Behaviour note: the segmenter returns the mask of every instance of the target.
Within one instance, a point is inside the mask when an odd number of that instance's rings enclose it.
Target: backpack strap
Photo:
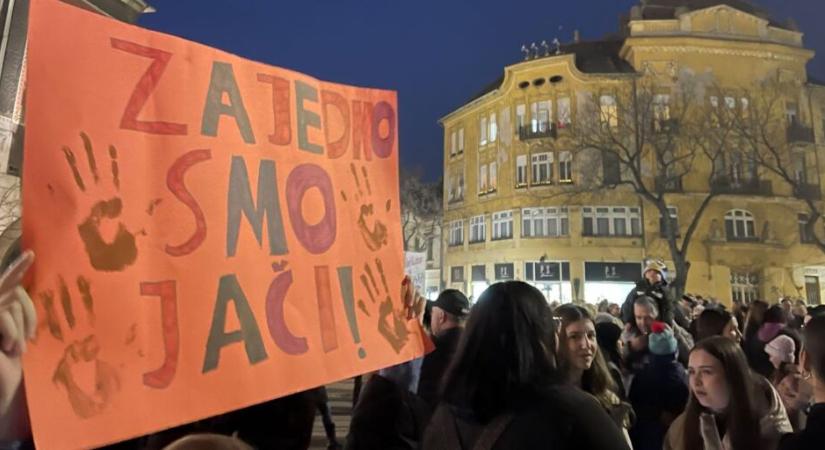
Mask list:
[[[441,448],[455,450],[464,450],[459,439],[457,422],[449,407],[442,403],[438,407],[430,422],[431,426],[434,426],[437,435],[443,437],[444,446]]]
[[[495,417],[483,430],[472,450],[491,450],[500,437],[512,421],[513,417],[512,413],[507,413],[505,414],[501,414]]]

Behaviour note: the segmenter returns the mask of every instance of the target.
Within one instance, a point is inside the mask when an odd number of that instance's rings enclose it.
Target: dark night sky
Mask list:
[[[572,40],[573,30],[579,28],[583,40],[592,40],[618,30],[618,15],[628,12],[639,0],[582,0],[569,2],[529,0],[507,2],[500,0],[307,0],[290,2],[279,0],[148,0],[158,12],[146,15],[138,22],[141,26],[175,35],[221,49],[246,58],[299,71],[323,80],[348,84],[397,90],[399,94],[399,132],[401,165],[421,172],[429,179],[438,179],[442,170],[442,130],[437,121],[501,75],[504,67],[519,61],[521,44],[557,37],[563,42]],[[793,17],[805,35],[805,45],[821,54],[809,65],[809,73],[825,81],[825,2],[821,0],[756,0],[757,4],[771,12],[777,20]]]

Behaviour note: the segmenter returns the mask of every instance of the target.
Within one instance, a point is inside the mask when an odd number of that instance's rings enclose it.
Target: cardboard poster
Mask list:
[[[24,182],[24,245],[37,253],[30,290],[42,319],[37,339],[24,359],[27,394],[38,449],[94,447],[186,423],[408,360],[423,353],[421,329],[403,318],[400,291],[404,260],[399,226],[397,104],[395,92],[327,83],[299,73],[247,60],[188,41],[124,24],[51,0],[31,3],[28,50]]]

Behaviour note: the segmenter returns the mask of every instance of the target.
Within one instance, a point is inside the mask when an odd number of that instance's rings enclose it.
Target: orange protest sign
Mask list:
[[[411,359],[424,351],[420,327],[403,317],[400,294],[403,265],[399,218],[396,93],[323,82],[299,73],[246,60],[184,40],[122,24],[51,0],[31,3],[28,50],[24,195],[24,244],[38,254],[30,290],[42,318],[38,338],[25,359],[26,387],[37,446],[45,449],[90,447],[133,437],[235,409]]]

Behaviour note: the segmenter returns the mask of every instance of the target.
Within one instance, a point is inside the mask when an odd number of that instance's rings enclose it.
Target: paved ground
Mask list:
[[[352,397],[353,383],[352,379],[349,379],[327,386],[327,390],[329,399],[329,405],[336,428],[336,433],[339,443],[343,444],[349,428],[352,406]],[[320,414],[316,414],[313,430],[313,436],[310,449],[315,450],[326,450],[328,443],[321,418]]]

